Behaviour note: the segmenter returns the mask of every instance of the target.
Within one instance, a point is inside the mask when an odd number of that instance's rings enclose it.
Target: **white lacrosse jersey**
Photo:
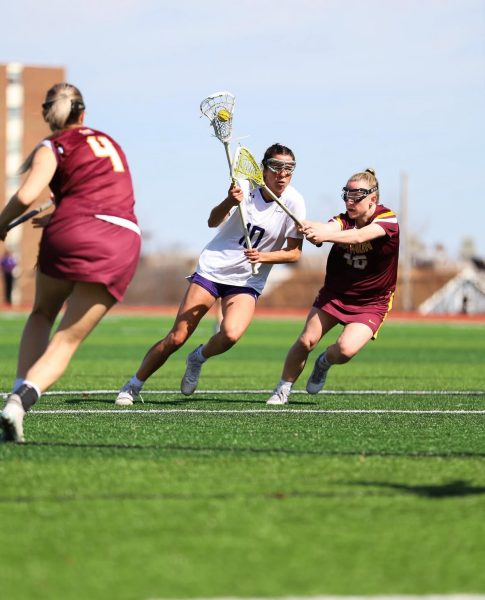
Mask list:
[[[259,273],[253,276],[251,266],[244,254],[246,245],[238,208],[234,207],[217,234],[205,247],[200,256],[196,271],[202,276],[218,283],[239,286],[248,286],[261,293],[273,265],[267,263],[259,264]],[[283,249],[287,238],[303,239],[303,235],[297,232],[296,225],[275,201],[266,202],[263,197],[259,188],[251,189],[249,181],[243,180],[237,182],[245,194],[241,204],[252,247],[262,252],[267,252]],[[300,221],[305,219],[306,211],[303,196],[292,187],[288,185],[280,199]]]

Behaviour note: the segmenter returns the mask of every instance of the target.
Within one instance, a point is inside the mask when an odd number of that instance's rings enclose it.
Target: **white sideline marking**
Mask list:
[[[480,396],[485,395],[485,390],[324,390],[318,395],[407,395],[412,396],[429,395],[433,396],[450,395],[458,396],[465,395],[476,395]],[[225,390],[218,389],[214,390],[197,390],[193,395],[214,394],[269,394],[273,393],[274,389],[257,389]],[[119,389],[115,390],[72,390],[48,391],[43,394],[44,396],[53,395],[86,395],[117,394]],[[143,395],[164,395],[181,394],[180,389],[174,390],[143,390]],[[292,395],[308,394],[305,390],[293,390]]]
[[[446,415],[456,414],[462,415],[485,414],[485,410],[476,410],[472,409],[468,410],[461,409],[453,410],[429,410],[381,409],[266,409],[168,409],[124,409],[114,408],[112,409],[55,409],[37,410],[33,409],[29,414],[44,415],[53,415],[57,414],[72,415],[80,414],[121,415],[146,414],[250,414],[287,413],[300,414],[412,414],[425,415],[429,414]]]
[[[367,596],[326,596],[322,595],[318,596],[296,596],[274,597],[238,597],[234,596],[228,597],[196,598],[188,599],[191,600],[485,600],[485,595],[475,594],[434,594],[432,595],[389,595]],[[166,599],[150,598],[146,600],[168,600]]]

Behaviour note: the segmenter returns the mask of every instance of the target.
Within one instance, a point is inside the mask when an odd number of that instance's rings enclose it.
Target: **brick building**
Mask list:
[[[41,105],[45,97],[45,92],[54,84],[65,80],[65,70],[60,67],[43,67],[23,65],[18,63],[0,64],[0,187],[7,202],[20,185],[19,167],[24,159],[39,141],[50,133],[42,118]],[[7,237],[6,244],[15,257],[18,265],[13,296],[13,304],[32,304],[34,290],[35,264],[40,236],[40,231],[32,228],[31,223],[14,228]],[[45,190],[33,206],[49,198],[49,191]],[[0,305],[4,299],[3,280],[0,280]],[[0,257],[4,254],[5,245],[0,241]]]

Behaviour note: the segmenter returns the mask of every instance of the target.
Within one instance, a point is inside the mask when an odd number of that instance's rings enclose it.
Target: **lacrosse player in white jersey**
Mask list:
[[[237,343],[251,322],[259,296],[262,292],[273,264],[294,263],[300,259],[303,237],[294,222],[262,188],[251,189],[248,180],[241,180],[231,186],[225,199],[211,210],[208,221],[209,228],[221,227],[218,232],[202,251],[195,273],[189,278],[190,284],[179,308],[173,327],[164,338],[154,344],[145,355],[137,372],[121,389],[115,401],[118,406],[130,406],[141,391],[146,380],[164,364],[171,354],[177,351],[193,333],[204,316],[219,298],[221,299],[222,319],[219,330],[208,341],[191,352],[186,359],[186,370],[181,382],[181,392],[185,395],[191,395],[197,388],[202,366],[209,358],[224,353]],[[302,195],[289,185],[296,165],[294,153],[288,148],[278,143],[267,148],[262,162],[265,185],[283,202],[299,221],[305,220],[305,205]],[[252,248],[247,247],[238,209],[242,207]]]

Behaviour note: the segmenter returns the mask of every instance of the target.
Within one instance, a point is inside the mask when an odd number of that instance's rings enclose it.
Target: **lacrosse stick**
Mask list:
[[[266,184],[264,180],[263,174],[258,164],[252,154],[247,148],[239,146],[236,151],[233,170],[234,176],[239,176],[249,180],[252,184],[265,190],[268,194],[282,209],[294,222],[298,227],[302,228],[302,223],[280,199],[272,191]]]
[[[7,231],[9,231],[13,228],[29,220],[41,212],[45,211],[49,208],[54,204],[52,200],[50,200],[40,205],[34,209],[26,213],[20,217],[11,222],[7,227]]]
[[[213,129],[215,136],[224,146],[231,179],[233,184],[236,182],[233,171],[233,165],[230,152],[230,144],[232,133],[232,118],[235,102],[235,97],[229,92],[225,91],[215,93],[203,100],[200,106],[201,113],[208,118]],[[239,202],[238,210],[244,235],[245,242],[248,249],[252,249],[252,247],[246,222],[246,218],[241,204]],[[256,275],[259,271],[258,265],[252,264],[251,266],[253,275]]]

